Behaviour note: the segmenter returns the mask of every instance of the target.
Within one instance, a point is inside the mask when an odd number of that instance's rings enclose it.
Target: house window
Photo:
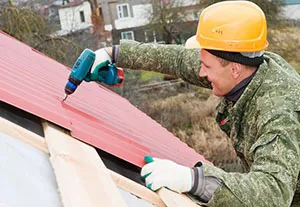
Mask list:
[[[120,19],[123,18],[129,18],[130,16],[129,8],[129,4],[118,4],[117,7],[118,18]]]
[[[145,31],[144,30],[145,42],[152,42],[156,43],[157,41],[156,37],[156,33],[153,29],[153,31],[149,30]]]
[[[99,16],[102,17],[103,16],[102,9],[103,8],[99,7]]]
[[[121,39],[125,39],[134,40],[134,35],[133,31],[125,31],[127,32],[122,32],[121,35]]]
[[[85,22],[85,20],[84,11],[80,11],[80,16],[81,22]]]
[[[145,41],[146,42],[148,42],[148,36],[147,31],[144,31]]]

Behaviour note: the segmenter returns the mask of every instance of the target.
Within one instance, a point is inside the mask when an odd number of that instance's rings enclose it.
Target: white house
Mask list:
[[[124,3],[122,4],[117,4],[116,7],[118,17],[119,18],[114,21],[116,30],[128,28],[137,27],[145,25],[149,23],[151,19],[152,9],[152,5],[150,4],[146,4],[132,5],[132,9],[130,12],[130,8],[128,3]]]
[[[283,0],[282,3],[283,4],[282,7],[283,16],[288,20],[296,21],[300,21],[300,0]]]
[[[79,30],[80,30],[88,28],[92,26],[91,13],[91,7],[89,2],[87,1],[73,1],[75,2],[71,2],[64,6],[59,9],[59,17],[61,26],[61,30],[57,32],[58,35],[62,35]]]

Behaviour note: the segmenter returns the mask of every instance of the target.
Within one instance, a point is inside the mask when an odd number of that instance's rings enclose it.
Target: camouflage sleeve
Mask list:
[[[177,45],[165,45],[149,43],[141,43],[133,41],[124,40],[120,42],[120,51],[118,59],[117,66],[137,70],[144,70],[153,71],[176,76],[191,84],[203,87],[209,88],[210,86],[209,82],[204,78],[199,78],[200,64],[201,66],[199,50],[188,50],[181,46]]]
[[[220,179],[222,182],[221,186],[215,191],[213,198],[209,201],[208,206],[216,207],[220,206],[224,207],[227,206],[233,207],[240,206],[273,206],[290,206],[296,189],[297,179],[300,168],[299,164],[300,156],[299,141],[300,127],[297,112],[285,110],[273,111],[270,117],[266,113],[258,125],[259,131],[259,137],[255,143],[253,143],[248,153],[253,153],[254,160],[249,172],[244,174],[240,173],[228,173],[216,167],[204,164],[204,172],[205,176],[214,176]]]

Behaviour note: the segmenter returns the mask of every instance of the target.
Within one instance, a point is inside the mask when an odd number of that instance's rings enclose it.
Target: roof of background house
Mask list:
[[[70,2],[65,5],[62,5],[61,8],[65,8],[72,7],[80,5],[86,1],[83,0],[77,0]]]
[[[19,41],[0,31],[0,99],[3,101],[70,130],[72,136],[118,157],[140,167],[144,164],[143,159],[144,155],[149,154],[157,157],[170,159],[182,164],[189,166],[193,166],[198,160],[204,160],[204,158],[186,145],[156,122],[135,107],[127,100],[99,84],[83,82],[74,94],[68,97],[65,103],[61,101],[64,96],[64,87],[68,77],[70,69]]]
[[[284,0],[279,3],[286,4],[300,4],[300,0]]]

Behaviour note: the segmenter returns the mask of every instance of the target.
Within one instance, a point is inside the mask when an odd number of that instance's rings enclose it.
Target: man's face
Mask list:
[[[217,57],[211,54],[205,50],[201,50],[201,62],[202,62],[200,71],[199,76],[202,77],[206,77],[211,83],[212,88],[214,95],[219,96],[223,96],[230,92],[235,85],[235,82],[233,77],[232,76],[231,67],[231,63],[225,66],[222,66]]]

